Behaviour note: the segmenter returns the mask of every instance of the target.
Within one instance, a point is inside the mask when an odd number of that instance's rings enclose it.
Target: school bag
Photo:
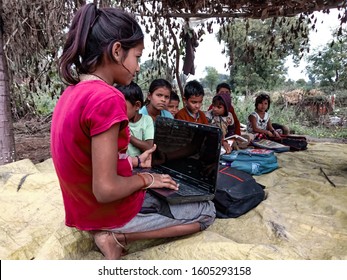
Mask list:
[[[265,174],[271,172],[279,167],[276,156],[273,150],[261,149],[247,149],[243,150],[232,151],[230,154],[225,154],[221,156],[221,163],[242,171],[252,175],[258,175]]]
[[[295,135],[279,135],[282,137],[278,138],[272,138],[270,139],[276,142],[289,147],[290,151],[299,151],[306,150],[307,148],[307,139],[305,136]]]
[[[272,150],[276,152],[286,152],[290,150],[290,147],[274,141],[267,139],[263,139],[265,138],[258,140],[256,140],[252,141],[252,145],[259,148]]]
[[[265,193],[263,189],[265,187],[257,183],[253,177],[247,173],[228,166],[221,166],[219,169],[216,188],[216,192],[213,201],[215,205],[217,218],[236,218],[246,213],[257,206],[265,197]]]

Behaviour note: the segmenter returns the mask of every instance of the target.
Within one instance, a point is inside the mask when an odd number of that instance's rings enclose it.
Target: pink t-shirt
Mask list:
[[[115,155],[118,159],[118,174],[122,176],[132,176],[131,166],[125,155],[130,138],[125,100],[123,94],[113,87],[108,85],[101,81],[94,80],[92,81],[84,81],[74,86],[69,86],[61,96],[54,110],[51,129],[51,149],[52,157],[62,192],[66,216],[66,225],[83,230],[109,229],[123,226],[133,218],[140,210],[144,199],[145,191],[139,191],[121,200],[108,203],[99,203],[93,194],[92,187],[91,138],[107,130],[116,123],[121,123],[121,129],[119,134],[118,145],[119,155]]]

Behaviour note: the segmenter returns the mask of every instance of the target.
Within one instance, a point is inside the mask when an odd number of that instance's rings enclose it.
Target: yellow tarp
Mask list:
[[[269,174],[255,177],[258,182],[266,186],[269,194],[267,199],[250,212],[236,219],[219,219],[206,231],[180,238],[141,241],[129,245],[129,252],[123,259],[297,259],[347,259],[347,144],[310,143],[307,151],[277,154],[280,168]],[[51,160],[35,165],[29,160],[23,160],[0,167],[0,214],[1,218],[0,243],[0,259],[104,259],[96,249],[91,238],[88,234],[64,226],[64,212],[60,190]]]

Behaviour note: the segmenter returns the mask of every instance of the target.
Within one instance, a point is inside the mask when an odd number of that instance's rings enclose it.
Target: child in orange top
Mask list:
[[[203,111],[200,110],[203,100],[204,94],[204,90],[201,84],[198,81],[194,80],[187,83],[184,89],[184,97],[183,102],[184,100],[185,107],[180,110],[176,115],[175,118],[192,122],[204,124],[208,124],[208,121]]]

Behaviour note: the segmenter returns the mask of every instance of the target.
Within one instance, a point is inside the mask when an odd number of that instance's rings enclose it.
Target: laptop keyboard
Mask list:
[[[180,186],[178,191],[177,192],[178,195],[185,196],[191,196],[196,195],[194,196],[200,195],[204,195],[207,193],[203,191],[198,189],[192,188],[191,187],[184,184],[180,183]]]
[[[197,188],[194,188],[190,185],[185,184],[183,181],[178,178],[172,177],[176,183],[178,183],[180,187],[179,186],[179,190],[175,193],[181,196],[195,196],[206,195],[207,193],[207,192]],[[154,168],[155,173],[159,174],[163,174],[162,170]],[[151,170],[150,172],[152,172]]]

